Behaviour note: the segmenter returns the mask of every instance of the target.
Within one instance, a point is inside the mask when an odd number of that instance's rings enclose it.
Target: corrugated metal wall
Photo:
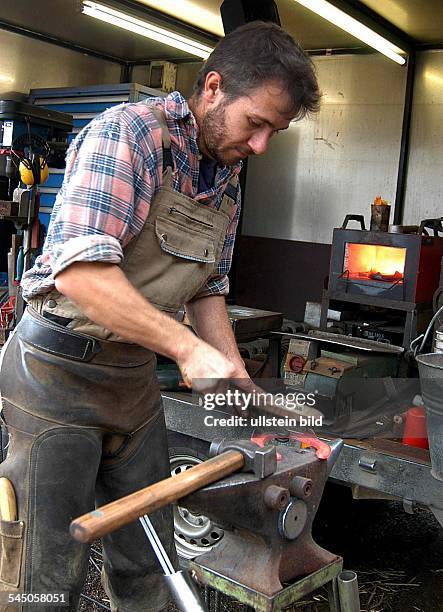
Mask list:
[[[10,92],[18,92],[28,95],[31,88],[58,87],[116,83],[120,82],[120,66],[115,63],[87,56],[80,53],[5,31],[0,29],[0,51],[1,55],[0,70],[0,96],[4,97]]]
[[[332,228],[340,225],[347,213],[364,214],[369,221],[370,203],[377,194],[394,203],[397,178],[406,76],[406,70],[378,55],[319,58],[315,60],[320,84],[324,97],[321,111],[316,119],[295,124],[288,131],[275,137],[266,156],[249,160],[243,231],[246,235],[323,243],[331,243]],[[443,52],[423,52],[418,59],[411,139],[411,151],[404,223],[416,223],[420,218],[443,215],[441,169],[443,154],[443,124],[442,120],[443,88]]]

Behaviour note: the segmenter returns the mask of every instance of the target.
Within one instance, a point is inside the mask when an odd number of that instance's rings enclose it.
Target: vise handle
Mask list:
[[[70,532],[73,538],[80,542],[91,542],[95,539],[112,532],[144,515],[148,514],[180,499],[199,489],[243,468],[245,461],[244,455],[238,450],[228,450],[221,454],[199,464],[177,475],[163,480],[99,508],[73,520],[70,526]]]

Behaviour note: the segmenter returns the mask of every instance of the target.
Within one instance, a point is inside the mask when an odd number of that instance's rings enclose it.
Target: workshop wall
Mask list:
[[[177,69],[177,82],[176,87],[187,99],[191,96],[193,92],[193,85],[199,71],[203,64],[202,62],[194,62],[192,63],[186,63],[178,64]]]
[[[320,301],[325,277],[328,273],[329,251],[333,227],[340,226],[347,213],[363,214],[368,222],[371,201],[377,194],[394,203],[396,190],[406,77],[407,71],[378,55],[364,56],[345,56],[315,59],[320,85],[324,95],[321,113],[313,120],[304,120],[274,138],[266,156],[249,159],[242,234],[237,246],[236,277],[236,302],[257,307],[264,296],[269,296],[266,305],[269,309],[280,310],[292,319],[303,319],[305,301]],[[443,147],[443,51],[427,51],[418,53],[412,113],[410,150],[403,224],[417,224],[421,219],[443,216],[443,185],[441,178]]]
[[[346,214],[351,213],[369,215],[371,202],[377,194],[390,201],[395,199],[406,77],[406,70],[379,55],[335,56],[315,59],[320,87],[323,93],[322,108],[317,117],[291,125],[288,131],[275,136],[266,155],[249,161],[245,200],[243,233],[248,235],[320,243],[331,243],[333,227],[340,226]]]
[[[120,83],[120,66],[114,63],[84,55],[74,51],[16,34],[0,30],[0,53],[1,57],[0,76],[0,97],[11,97],[10,92],[17,92],[27,96],[32,88],[81,86],[109,83]]]
[[[411,140],[404,214],[404,224],[415,224],[421,219],[439,217],[443,215],[443,184],[442,177],[443,139],[443,51],[427,51],[419,54],[417,60],[415,85],[411,127]]]
[[[250,158],[248,163],[242,235],[238,241],[235,274],[235,301],[246,306],[260,306],[282,312],[290,319],[303,320],[306,301],[321,301],[323,288],[329,269],[330,246],[333,228],[341,225],[346,213],[364,214],[368,222],[371,202],[377,194],[391,201],[395,199],[407,71],[379,55],[362,55],[314,58],[323,97],[321,112],[313,119],[306,119],[291,126],[288,131],[274,137],[265,156]]]

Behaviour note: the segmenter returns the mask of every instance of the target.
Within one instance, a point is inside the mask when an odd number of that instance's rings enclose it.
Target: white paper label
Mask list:
[[[4,147],[8,147],[12,145],[13,135],[13,121],[4,121],[3,124],[3,140],[2,144]]]

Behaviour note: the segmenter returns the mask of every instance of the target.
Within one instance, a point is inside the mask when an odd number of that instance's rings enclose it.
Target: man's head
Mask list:
[[[199,124],[199,145],[202,151],[223,165],[232,165],[248,155],[264,153],[272,134],[288,127],[291,121],[301,119],[307,114],[318,111],[320,96],[313,63],[293,38],[274,23],[252,22],[227,35],[217,46],[204,65],[198,76],[191,102]]]

